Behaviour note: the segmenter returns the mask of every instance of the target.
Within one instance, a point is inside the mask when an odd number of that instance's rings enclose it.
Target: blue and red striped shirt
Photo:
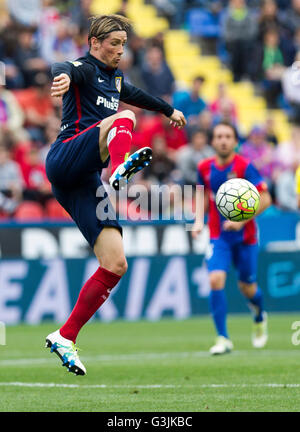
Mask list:
[[[259,172],[250,161],[235,153],[233,158],[227,165],[218,165],[217,161],[215,156],[211,158],[201,161],[198,166],[198,183],[204,186],[209,195],[209,205],[208,222],[211,239],[218,239],[222,237],[228,241],[235,242],[241,241],[247,244],[255,244],[257,241],[257,230],[256,223],[254,219],[248,221],[242,230],[238,231],[224,231],[222,227],[223,223],[226,219],[218,212],[215,202],[215,197],[218,190],[221,185],[228,180],[234,178],[243,178],[255,185],[259,192],[267,190],[267,186]]]

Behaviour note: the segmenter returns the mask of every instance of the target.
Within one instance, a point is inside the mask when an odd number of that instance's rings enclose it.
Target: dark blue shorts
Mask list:
[[[220,270],[228,272],[232,262],[238,271],[238,280],[247,283],[252,283],[256,282],[257,278],[258,244],[249,245],[239,242],[240,243],[231,244],[221,239],[216,240],[211,240],[211,245],[212,249],[206,258],[206,260],[209,272]]]
[[[66,140],[58,140],[52,144],[46,160],[46,170],[48,178],[52,185],[53,194],[57,200],[71,216],[90,245],[93,249],[96,240],[102,229],[107,226],[117,228],[122,234],[122,229],[118,222],[112,205],[107,197],[107,193],[103,191],[103,185],[100,176],[102,169],[108,165],[108,160],[104,162],[101,161],[99,148],[99,124]]]

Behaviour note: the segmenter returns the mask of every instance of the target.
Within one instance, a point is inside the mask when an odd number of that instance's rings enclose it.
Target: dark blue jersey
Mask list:
[[[69,91],[63,95],[63,111],[61,127],[61,131],[57,138],[61,139],[65,139],[78,133],[105,118],[115,114],[118,110],[120,100],[126,103],[153,111],[161,112],[167,116],[171,116],[174,110],[170,105],[160,98],[152,96],[142,90],[135,87],[125,82],[123,74],[121,70],[108,67],[89,53],[87,55],[73,62],[55,63],[52,67],[52,74],[54,77],[62,73],[68,74],[71,79]]]

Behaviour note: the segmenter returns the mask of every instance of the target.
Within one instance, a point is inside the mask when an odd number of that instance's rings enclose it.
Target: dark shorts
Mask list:
[[[232,262],[238,271],[238,280],[249,284],[256,282],[257,278],[258,244],[248,245],[240,242],[232,244],[221,239],[219,240],[212,240],[210,245],[212,249],[206,258],[207,262],[208,270],[210,272],[218,270],[222,270],[228,272]]]
[[[102,162],[100,157],[99,146],[99,125],[96,125],[71,138],[64,140],[58,140],[52,144],[46,160],[46,170],[48,178],[52,185],[53,194],[57,200],[71,216],[90,245],[93,249],[96,239],[104,227],[116,227],[122,234],[122,229],[117,221],[115,213],[111,203],[104,191],[100,175],[103,168],[107,167],[108,161]]]

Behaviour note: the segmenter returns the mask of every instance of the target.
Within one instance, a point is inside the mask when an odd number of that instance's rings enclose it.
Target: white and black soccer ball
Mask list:
[[[239,221],[251,219],[256,213],[258,209],[260,201],[260,196],[256,187],[250,182],[241,178],[235,178],[227,181],[220,186],[216,195],[216,205],[220,213],[227,219],[233,221]]]

